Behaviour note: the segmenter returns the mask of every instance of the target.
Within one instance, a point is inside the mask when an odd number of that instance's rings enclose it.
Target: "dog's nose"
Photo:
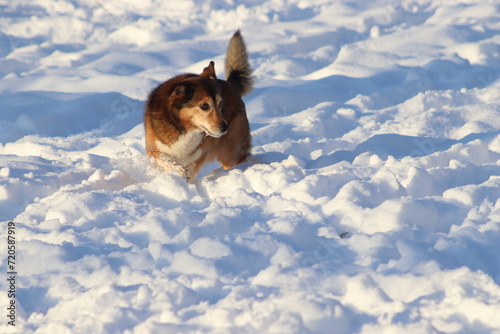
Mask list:
[[[222,133],[226,133],[227,132],[229,127],[227,123],[225,122],[223,122],[220,126],[220,130]]]

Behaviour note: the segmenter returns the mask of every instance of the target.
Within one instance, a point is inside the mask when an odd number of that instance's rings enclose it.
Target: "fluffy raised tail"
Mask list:
[[[252,74],[253,71],[250,66],[248,58],[248,54],[244,40],[239,30],[233,35],[229,43],[226,54],[225,66],[226,80],[238,89],[242,96],[247,94],[252,91],[254,82]]]

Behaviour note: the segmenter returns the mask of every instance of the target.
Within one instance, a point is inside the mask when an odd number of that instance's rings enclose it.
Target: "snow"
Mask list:
[[[150,1],[25,0],[0,3],[0,202],[1,240],[6,240],[7,222],[16,222],[17,257],[17,327],[8,326],[3,311],[0,332],[19,333],[500,333],[500,62],[500,7],[496,1],[413,0],[393,1],[274,0]],[[222,78],[224,54],[230,35],[241,28],[256,75],[256,89],[245,97],[254,145],[251,159],[227,172],[214,163],[206,167],[194,184],[187,184],[179,175],[155,171],[144,153],[143,105],[149,91],[167,78],[185,72],[199,72],[213,59]],[[3,241],[1,261],[5,270],[7,249]],[[8,281],[0,279],[0,290],[7,294]],[[1,307],[6,310],[7,297],[3,297]]]

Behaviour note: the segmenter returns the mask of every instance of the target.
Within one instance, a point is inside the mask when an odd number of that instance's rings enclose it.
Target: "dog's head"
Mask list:
[[[228,124],[224,119],[222,114],[223,102],[217,83],[213,60],[203,71],[201,75],[190,75],[173,87],[170,93],[170,100],[173,105],[178,111],[178,115],[183,127],[187,130],[199,129],[204,131],[207,135],[218,138],[225,134],[228,129]]]

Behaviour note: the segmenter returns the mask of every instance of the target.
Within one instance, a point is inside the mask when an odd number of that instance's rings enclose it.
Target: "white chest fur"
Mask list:
[[[178,140],[170,145],[165,144],[158,140],[154,141],[158,150],[174,158],[179,164],[186,165],[192,162],[200,157],[202,152],[200,150],[196,150],[200,144],[205,135],[203,130],[195,130],[179,136]]]

